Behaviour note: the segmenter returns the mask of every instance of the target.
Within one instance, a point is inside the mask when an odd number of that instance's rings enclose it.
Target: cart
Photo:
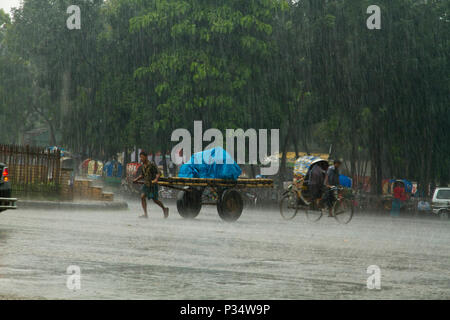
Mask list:
[[[273,188],[273,180],[269,179],[245,179],[231,180],[219,179],[189,178],[171,177],[169,178],[159,178],[158,185],[169,188],[179,190],[177,197],[177,210],[181,217],[188,219],[193,219],[197,217],[203,205],[215,205],[221,219],[228,222],[233,222],[238,220],[242,213],[244,204],[242,196],[239,190],[251,188]]]

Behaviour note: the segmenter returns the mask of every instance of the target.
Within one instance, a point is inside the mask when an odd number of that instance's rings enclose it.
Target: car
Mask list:
[[[8,168],[4,163],[0,163],[0,212],[4,211],[8,209],[16,209],[16,203],[17,199],[11,197],[12,192],[11,188],[11,184],[9,180],[9,172]]]
[[[432,209],[433,213],[438,215],[443,219],[448,219],[450,212],[450,188],[436,188],[433,195],[432,202]]]

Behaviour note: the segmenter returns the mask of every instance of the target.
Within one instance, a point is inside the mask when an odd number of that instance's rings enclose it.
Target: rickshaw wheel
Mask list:
[[[306,215],[308,220],[314,222],[316,222],[320,220],[323,214],[323,210],[322,208],[318,209],[309,208],[307,209],[306,210]]]
[[[202,205],[201,201],[201,197],[202,193],[197,189],[185,187],[186,191],[180,191],[177,196],[177,209],[180,216],[186,219],[193,219],[197,217],[200,212]]]
[[[233,222],[237,221],[240,217],[242,213],[244,204],[241,196],[239,192],[233,189],[229,189],[224,191],[220,197],[217,205],[218,213],[221,219],[227,222]]]
[[[298,210],[297,201],[297,197],[295,193],[291,191],[287,193],[287,194],[283,196],[280,202],[280,213],[282,217],[286,220],[292,220],[297,214]]]
[[[354,208],[353,201],[349,199],[343,199],[335,202],[333,208],[333,214],[336,220],[341,224],[348,224],[352,219],[354,212]]]
[[[310,205],[309,205],[305,211],[307,219],[312,222],[316,222],[320,220],[322,218],[324,209],[322,207],[316,208],[315,209],[314,201],[311,201]]]

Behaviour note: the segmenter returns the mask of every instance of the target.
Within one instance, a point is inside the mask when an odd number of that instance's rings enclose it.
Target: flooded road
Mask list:
[[[290,221],[283,221],[277,211],[245,210],[240,220],[233,224],[221,222],[214,207],[205,207],[197,219],[190,221],[182,219],[177,213],[174,205],[170,206],[170,218],[164,221],[161,211],[152,204],[150,208],[150,219],[144,220],[136,218],[141,212],[137,202],[130,204],[130,210],[105,212],[22,210],[0,213],[0,299],[263,299],[450,299],[450,222],[426,219],[401,219],[393,221],[388,217],[358,216],[347,226],[339,225],[335,220],[325,217],[315,225],[301,215]],[[67,276],[66,270],[70,266],[78,266],[81,271],[81,290],[70,291],[66,286]],[[381,290],[367,289],[367,267],[377,265],[381,271]]]

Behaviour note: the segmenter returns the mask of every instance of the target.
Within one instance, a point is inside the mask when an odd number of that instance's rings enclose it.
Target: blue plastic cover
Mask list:
[[[350,177],[343,175],[339,175],[339,181],[340,185],[347,188],[351,188],[352,186],[352,179]]]
[[[103,169],[107,177],[121,177],[122,175],[123,166],[119,163],[115,161],[108,161],[105,165]]]
[[[178,177],[187,178],[196,178],[219,179],[226,179],[237,180],[242,172],[240,168],[228,153],[222,147],[217,147],[194,154],[189,161],[181,166]]]

